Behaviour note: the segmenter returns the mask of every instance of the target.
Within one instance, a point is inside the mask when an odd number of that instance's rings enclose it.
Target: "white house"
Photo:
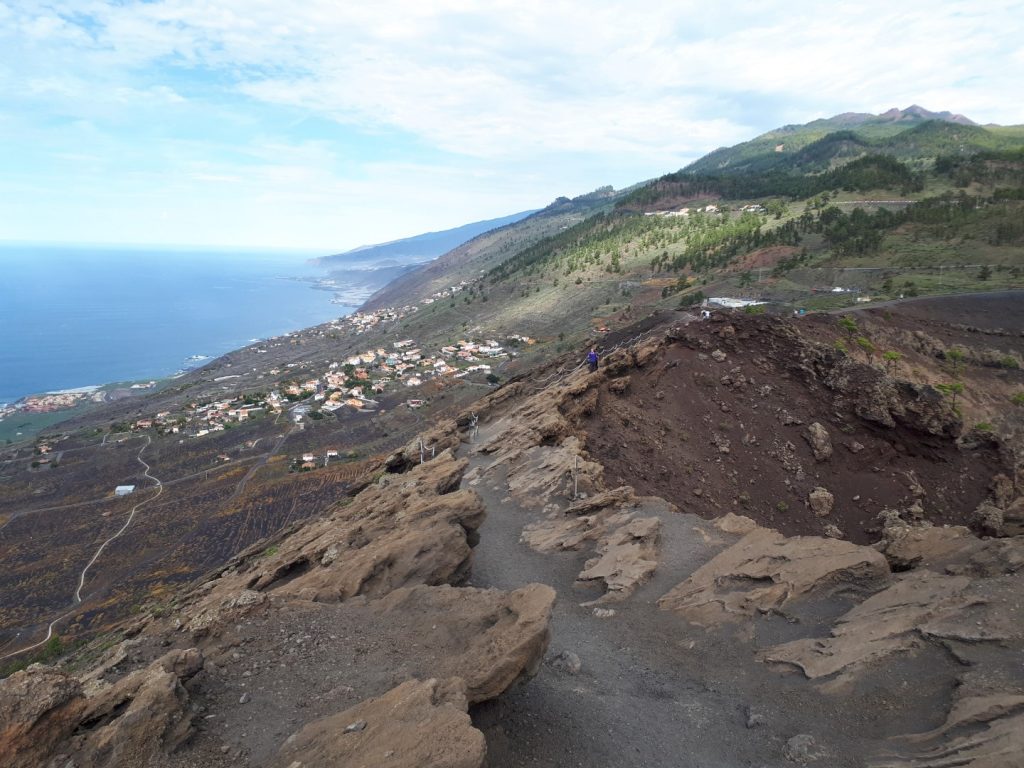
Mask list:
[[[135,489],[135,485],[120,485],[115,487],[115,496],[125,496],[129,495],[133,493]]]

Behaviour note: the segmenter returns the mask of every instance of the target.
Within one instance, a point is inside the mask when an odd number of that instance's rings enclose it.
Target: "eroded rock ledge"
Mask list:
[[[180,597],[166,616],[144,618],[125,630],[130,637],[74,673],[37,665],[0,682],[0,763],[9,768],[228,765],[334,766],[342,764],[470,767],[482,764],[484,737],[470,723],[466,707],[494,697],[537,671],[549,643],[549,620],[555,592],[536,583],[511,592],[463,588],[484,508],[475,492],[457,489],[467,462],[454,458],[450,443],[421,465],[399,452],[390,472],[324,517],[243,554]],[[314,694],[317,679],[336,682],[327,693]],[[265,725],[252,732],[253,716]],[[233,722],[239,733],[225,733]]]

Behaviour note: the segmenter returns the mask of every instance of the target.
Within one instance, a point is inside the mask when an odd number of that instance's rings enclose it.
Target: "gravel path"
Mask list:
[[[902,688],[906,714],[899,714],[874,680],[836,697],[821,693],[799,676],[782,674],[753,661],[755,647],[792,635],[792,627],[778,619],[741,625],[741,635],[728,631],[704,632],[657,608],[654,601],[716,553],[728,538],[694,515],[666,513],[662,518],[662,561],[653,579],[625,602],[613,605],[615,616],[600,619],[578,603],[597,597],[595,590],[573,584],[587,553],[537,554],[518,540],[523,526],[537,515],[509,501],[502,478],[488,474],[476,483],[465,481],[483,497],[489,511],[474,558],[472,586],[512,589],[534,581],[553,585],[559,595],[552,621],[552,640],[546,660],[536,678],[473,710],[474,723],[487,735],[487,766],[776,766],[789,765],[783,753],[788,738],[807,733],[828,751],[828,766],[860,766],[864,755],[880,738],[941,722],[941,715],[928,700],[938,692]],[[579,672],[568,671],[556,659],[564,650],[579,656]],[[474,468],[487,461],[464,450]],[[706,537],[719,540],[719,547],[705,544]],[[908,678],[913,682],[915,669],[907,668]],[[801,628],[807,633],[810,613]],[[752,713],[758,723],[747,724]]]

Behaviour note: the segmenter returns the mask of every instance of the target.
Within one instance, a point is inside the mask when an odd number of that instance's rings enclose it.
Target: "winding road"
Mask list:
[[[95,563],[109,544],[124,534],[133,522],[138,510],[161,495],[164,489],[162,481],[151,473],[151,467],[142,458],[142,454],[151,443],[151,439],[147,434],[145,444],[138,450],[137,459],[144,467],[144,476],[155,482],[156,493],[149,497],[140,501],[133,506],[125,523],[116,533],[101,543],[89,561],[80,573],[77,587],[74,594],[74,603],[73,607],[50,622],[47,628],[46,636],[36,643],[0,656],[1,660],[16,656],[44,645],[53,637],[54,627],[61,621],[73,613],[82,602],[81,594],[88,571]]]

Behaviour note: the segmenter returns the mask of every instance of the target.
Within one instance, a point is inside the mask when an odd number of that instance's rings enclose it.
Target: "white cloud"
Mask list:
[[[673,169],[717,146],[731,144],[786,122],[800,122],[844,111],[876,111],[917,102],[929,108],[956,110],[982,122],[1023,123],[1024,103],[1014,96],[1024,78],[1024,13],[1019,2],[908,1],[847,4],[738,1],[721,5],[686,0],[642,3],[500,0],[485,5],[464,0],[359,3],[313,0],[282,5],[278,0],[170,0],[107,2],[99,0],[24,0],[0,8],[0,102],[10,105],[0,124],[5,145],[101,159],[68,169],[85,189],[105,188],[105,203],[176,212],[165,222],[203,221],[177,237],[235,235],[249,227],[255,237],[285,239],[299,229],[309,242],[383,239],[544,203],[559,193],[575,194],[608,182],[624,184]],[[176,194],[191,194],[200,204],[167,202]],[[216,217],[237,222],[218,231]]]

